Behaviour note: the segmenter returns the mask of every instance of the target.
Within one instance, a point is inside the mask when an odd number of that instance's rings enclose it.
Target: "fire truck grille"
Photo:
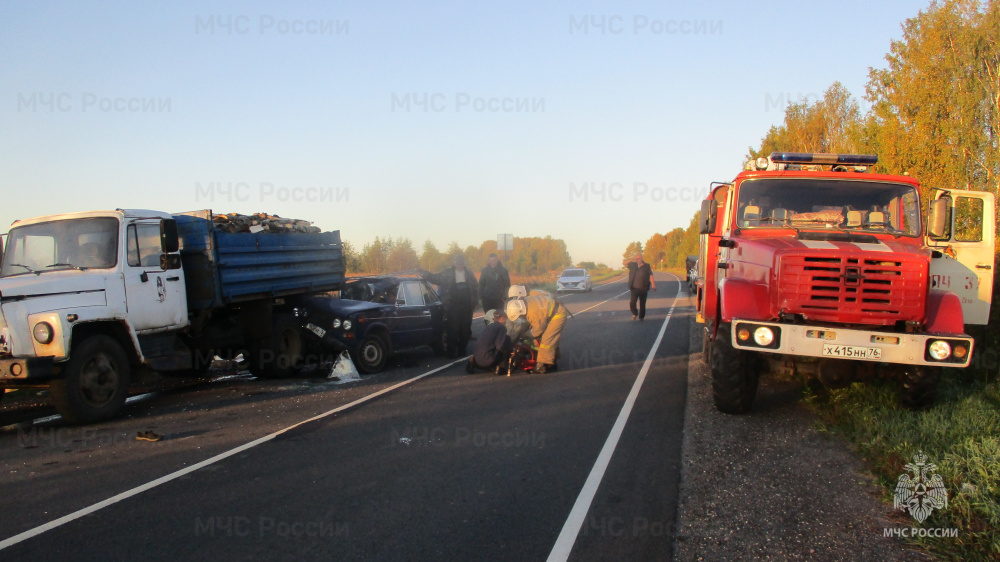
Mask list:
[[[889,325],[901,320],[922,320],[926,293],[927,266],[923,260],[898,256],[888,259],[867,259],[857,257],[782,255],[779,276],[779,306],[784,313],[801,314],[810,319],[820,321]]]

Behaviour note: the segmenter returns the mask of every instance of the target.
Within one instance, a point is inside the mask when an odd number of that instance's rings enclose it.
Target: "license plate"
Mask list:
[[[321,338],[325,337],[326,331],[324,329],[311,323],[307,323],[306,328]]]
[[[823,344],[823,357],[851,358],[855,359],[878,360],[882,360],[882,349],[874,347],[848,346],[828,344]]]

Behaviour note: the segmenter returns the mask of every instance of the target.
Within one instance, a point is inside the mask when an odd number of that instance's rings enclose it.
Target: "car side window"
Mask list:
[[[401,306],[422,306],[424,302],[419,283],[415,282],[405,282],[400,284],[399,292],[397,296],[397,304]]]
[[[425,304],[436,304],[440,302],[440,298],[436,291],[432,287],[426,283],[420,283],[422,290],[424,300]]]

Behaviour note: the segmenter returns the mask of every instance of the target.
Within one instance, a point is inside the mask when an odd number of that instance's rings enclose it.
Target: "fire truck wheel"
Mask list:
[[[900,401],[904,407],[916,410],[929,408],[933,405],[936,393],[936,388],[940,375],[940,368],[919,366],[905,366],[902,374]]]
[[[710,365],[712,376],[713,399],[717,410],[725,413],[736,414],[748,413],[751,408],[757,391],[759,376],[756,359],[751,355],[731,346],[730,324],[720,324],[716,336],[710,347]]]
[[[72,355],[66,366],[64,376],[50,383],[50,392],[52,403],[65,420],[71,423],[83,424],[92,423],[113,417],[120,411],[126,399],[130,381],[131,368],[125,352],[114,338],[103,335],[97,335],[84,340],[72,350]]]

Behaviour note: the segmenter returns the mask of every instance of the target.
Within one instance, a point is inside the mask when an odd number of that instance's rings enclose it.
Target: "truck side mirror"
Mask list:
[[[938,240],[945,240],[950,238],[948,219],[950,218],[950,197],[943,197],[930,202],[928,216],[928,236],[933,239]]]
[[[174,253],[179,251],[179,239],[176,221],[173,219],[164,219],[160,221],[160,234],[161,248],[164,253]]]
[[[168,270],[181,269],[181,256],[175,253],[173,254],[160,254],[160,268],[165,271]]]
[[[714,233],[716,226],[718,204],[714,198],[702,201],[700,216],[700,223],[699,234],[710,234]]]

